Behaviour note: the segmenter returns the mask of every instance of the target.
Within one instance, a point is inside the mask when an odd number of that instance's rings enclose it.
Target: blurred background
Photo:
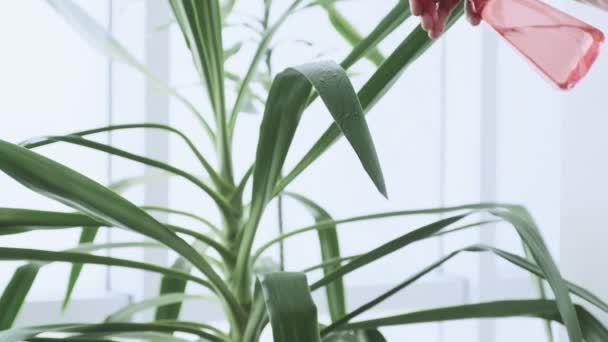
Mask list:
[[[608,170],[605,93],[608,76],[608,54],[601,55],[589,75],[574,90],[564,93],[547,82],[485,24],[473,29],[462,19],[404,73],[391,90],[367,116],[389,188],[389,201],[375,191],[348,145],[342,140],[293,183],[291,189],[315,199],[336,218],[390,210],[401,210],[493,201],[523,204],[531,211],[556,258],[568,276],[608,300],[608,276],[592,269],[606,269],[608,254],[602,247],[608,236],[605,224],[608,215],[606,175]],[[118,123],[165,122],[185,132],[206,151],[211,151],[200,127],[181,104],[153,88],[137,71],[111,60],[84,41],[42,0],[0,1],[0,88],[1,138],[15,143],[41,135],[60,134]],[[164,1],[144,0],[76,1],[157,75],[206,112],[204,93],[183,39]],[[154,295],[158,290],[158,277],[132,271],[86,265],[75,292],[76,301],[62,318],[59,310],[69,270],[68,265],[55,264],[43,269],[19,318],[19,325],[100,318],[128,301]],[[530,278],[513,267],[486,255],[462,255],[377,309],[375,314],[493,299],[535,296]],[[355,306],[453,250],[479,241],[522,254],[521,244],[513,228],[501,225],[421,243],[346,277],[349,306]],[[318,59],[341,60],[351,48],[335,31],[322,8],[314,8],[294,15],[273,42],[272,71]],[[542,341],[543,325],[535,320],[511,319],[457,322],[386,329],[386,336],[397,341],[402,337],[433,342],[456,341],[505,342],[519,339]],[[39,150],[105,184],[154,171],[120,159],[60,144]],[[137,203],[170,206],[197,213],[218,222],[212,203],[181,179],[171,179],[132,189],[124,195]],[[197,165],[180,141],[160,132],[98,134],[95,139],[138,153],[168,160],[182,169],[193,170]],[[350,224],[339,230],[344,255],[359,253],[437,217],[422,217]],[[244,74],[259,36],[246,25],[262,15],[262,1],[239,1],[224,37],[227,46],[243,40],[242,50],[228,61],[227,70]],[[253,161],[262,108],[255,100],[238,122],[235,144],[236,174],[240,176]],[[291,169],[332,120],[321,103],[315,103],[304,115],[286,165]],[[388,0],[338,1],[337,6],[362,34],[368,32],[396,3]],[[1,174],[0,179],[0,206],[57,209],[67,209],[26,189]],[[2,237],[0,245],[26,247],[36,244],[59,250],[72,246],[78,242],[78,231],[63,230]],[[286,241],[286,268],[295,271],[320,262],[314,233]],[[607,14],[568,0],[549,2],[608,32]],[[131,249],[111,252],[120,257],[170,264],[175,257],[165,252]],[[285,199],[285,227],[289,231],[312,223],[308,214]],[[410,19],[382,43],[379,50],[387,56],[418,22]],[[264,219],[257,243],[277,235],[276,203]],[[375,68],[364,59],[351,70],[352,81],[358,89]],[[220,320],[220,311],[187,304],[183,315],[203,315]],[[103,231],[98,241],[127,241],[136,238],[125,231]],[[4,286],[18,263],[3,262],[0,266],[0,287]],[[289,1],[276,1],[275,16]],[[182,218],[168,217],[169,221],[178,224]],[[320,315],[326,310],[319,297]]]

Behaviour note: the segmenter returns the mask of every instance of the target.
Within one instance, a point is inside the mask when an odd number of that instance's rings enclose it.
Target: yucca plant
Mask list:
[[[16,270],[0,300],[0,341],[44,341],[57,339],[114,341],[124,339],[183,341],[181,332],[203,341],[257,341],[269,321],[276,341],[385,341],[378,327],[464,319],[524,316],[564,325],[572,342],[608,342],[608,331],[591,313],[571,301],[572,294],[608,313],[608,305],[588,291],[563,279],[530,215],[522,206],[493,203],[472,204],[453,207],[383,212],[336,220],[313,200],[288,191],[290,183],[342,136],[348,140],[377,191],[387,196],[382,173],[365,117],[401,74],[434,43],[418,26],[385,58],[375,47],[410,16],[407,3],[400,0],[367,36],[360,35],[336,9],[332,1],[295,0],[274,23],[269,18],[272,0],[264,0],[261,38],[245,76],[226,72],[223,61],[230,52],[221,41],[224,22],[236,0],[169,0],[171,8],[189,48],[214,115],[206,118],[185,98],[157,78],[70,0],[48,0],[49,4],[94,45],[145,74],[160,89],[177,98],[196,115],[217,150],[216,158],[202,154],[185,134],[169,126],[153,123],[138,123],[97,128],[67,135],[44,137],[17,144],[0,140],[0,170],[30,189],[72,207],[76,212],[54,212],[26,209],[0,208],[0,234],[19,234],[42,229],[83,228],[79,246],[63,251],[0,247],[0,259],[29,261]],[[160,295],[129,305],[102,322],[63,324],[10,329],[40,268],[52,262],[73,263],[64,305],[68,304],[83,264],[123,267],[163,274]],[[369,320],[357,320],[358,317],[462,252],[491,253],[535,276],[541,290],[547,283],[553,293],[550,299],[497,301],[436,308]],[[319,6],[328,14],[334,27],[354,47],[341,63],[325,61],[291,67],[274,76],[267,90],[254,165],[238,178],[234,173],[232,147],[234,127],[246,102],[252,99],[251,83],[261,80],[273,36],[294,12]],[[147,207],[131,203],[118,193],[127,187],[143,182],[146,178],[127,179],[107,187],[34,151],[37,147],[59,143],[74,144],[155,167],[170,175],[181,176],[206,193],[215,203],[223,224],[214,225],[204,218],[206,213],[189,213],[169,208]],[[528,255],[524,257],[490,246],[474,245],[454,251],[361,306],[348,311],[343,277],[411,244],[466,229],[488,229],[487,222],[507,221],[521,238]],[[166,130],[184,140],[206,174],[203,178],[171,165],[88,139],[89,134],[130,129]],[[421,226],[357,256],[341,256],[337,227],[350,222],[379,220],[384,218],[442,213],[443,219]],[[261,218],[270,202],[285,195],[309,209],[317,223],[281,234],[254,251],[253,244]],[[280,264],[259,265],[261,253],[290,237],[317,230],[323,262],[300,272],[285,272]],[[322,101],[335,121],[293,169],[286,170],[283,166],[302,113],[314,100]],[[198,297],[185,291],[187,282],[201,284],[221,303],[230,329],[225,331],[206,322],[180,321],[181,302]],[[98,255],[92,252],[119,247],[168,248],[179,255],[172,267]],[[156,242],[94,243],[96,234],[100,227],[128,229]],[[371,60],[378,68],[357,93],[345,72],[362,57]],[[151,210],[192,217],[209,227],[207,232],[162,223],[150,215]],[[331,321],[319,322],[311,291],[325,290]],[[156,309],[155,320],[148,322],[132,322],[133,314],[146,309]],[[236,100],[228,107],[225,98],[227,78],[238,85]],[[458,226],[460,222],[481,212],[492,218]],[[309,284],[305,272],[321,268],[324,276]],[[461,7],[449,19],[448,28],[464,14]],[[46,337],[45,332],[64,333]]]

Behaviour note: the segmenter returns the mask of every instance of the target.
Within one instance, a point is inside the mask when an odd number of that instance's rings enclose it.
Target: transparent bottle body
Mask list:
[[[585,76],[597,57],[601,46],[604,40],[604,35],[600,30],[538,0],[488,0],[481,10],[482,19],[491,26],[514,47],[520,52],[544,75],[561,89],[570,89]]]

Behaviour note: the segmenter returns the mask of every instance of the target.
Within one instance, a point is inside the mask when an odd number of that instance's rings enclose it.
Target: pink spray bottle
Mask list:
[[[604,35],[600,30],[538,0],[488,0],[480,10],[482,19],[491,26],[515,48],[520,52],[544,75],[561,89],[570,89],[586,74],[598,55],[600,47],[604,40]]]

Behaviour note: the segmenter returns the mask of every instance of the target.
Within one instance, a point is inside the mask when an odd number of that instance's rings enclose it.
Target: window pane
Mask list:
[[[4,119],[0,129],[0,138],[15,143],[37,136],[53,134],[63,134],[78,130],[101,126],[107,124],[107,59],[90,47],[42,0],[0,1],[0,40],[3,45],[2,54],[0,91],[3,95],[0,104],[0,113]],[[68,145],[59,145],[37,149],[41,153],[67,165],[99,181],[105,182],[107,174],[107,160],[105,156]],[[73,246],[78,242],[78,230],[33,232],[17,236],[4,236],[0,242],[3,246],[28,247],[59,250]],[[36,194],[15,182],[4,174],[0,174],[0,185],[3,195],[0,199],[0,206],[60,210],[70,210],[56,202]],[[41,272],[29,298],[59,299],[64,294],[68,265],[52,264]],[[105,289],[105,273],[102,268],[91,267],[84,275],[78,289],[89,295],[98,294]],[[107,22],[107,1],[78,1],[80,5],[101,23]],[[3,263],[0,267],[0,288],[7,282],[17,263]]]

